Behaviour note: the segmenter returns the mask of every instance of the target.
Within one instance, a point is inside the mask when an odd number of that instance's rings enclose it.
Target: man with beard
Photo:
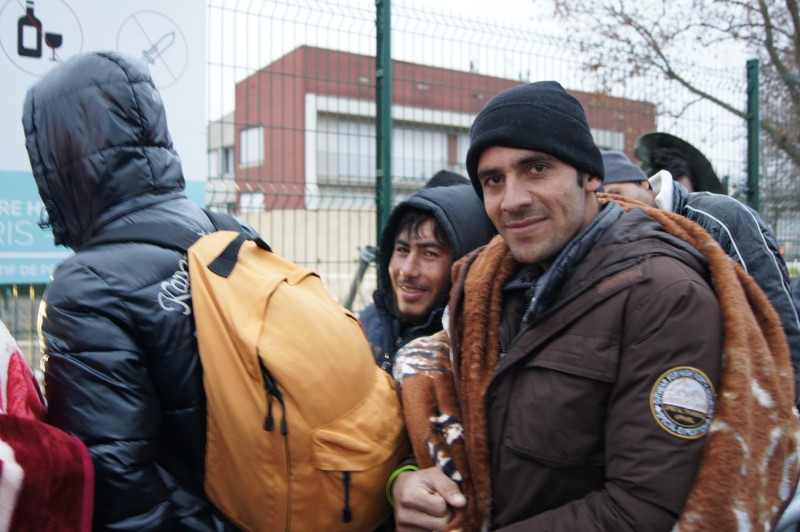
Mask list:
[[[455,272],[447,326],[452,374],[461,411],[469,472],[467,479],[447,475],[445,466],[397,473],[391,487],[398,530],[434,530],[446,527],[456,509],[473,504],[468,529],[559,530],[670,530],[683,508],[703,452],[714,411],[721,364],[722,322],[718,301],[707,280],[707,263],[700,253],[660,229],[659,224],[640,209],[627,212],[615,202],[600,203],[596,195],[604,176],[603,162],[580,103],[556,82],[544,81],[513,88],[497,94],[477,116],[471,128],[467,167],[475,191],[500,235],[479,253],[471,254]],[[670,417],[674,404],[687,406],[684,416]],[[398,359],[395,375],[415,370]],[[407,388],[407,373],[402,380],[405,409]]]

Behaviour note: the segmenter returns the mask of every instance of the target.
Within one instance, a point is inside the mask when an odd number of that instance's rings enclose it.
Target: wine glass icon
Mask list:
[[[55,53],[55,49],[61,47],[63,43],[63,38],[62,34],[52,33],[45,33],[45,44],[52,49],[52,55],[51,60],[56,62]]]

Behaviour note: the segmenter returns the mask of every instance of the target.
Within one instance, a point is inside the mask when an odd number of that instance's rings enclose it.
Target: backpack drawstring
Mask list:
[[[349,501],[350,493],[351,472],[345,470],[343,479],[344,483],[345,493],[345,503],[343,511],[342,518],[344,523],[350,523],[352,520],[352,514]]]
[[[264,424],[264,430],[271,432],[274,427],[274,420],[272,411],[273,397],[278,401],[281,406],[283,413],[281,424],[281,435],[288,435],[288,423],[286,419],[286,409],[283,397],[281,392],[261,360],[260,356],[257,356],[262,375],[263,382],[266,390],[267,400],[267,412]]]
[[[274,421],[272,411],[272,406],[273,402],[272,395],[267,391],[267,413],[264,424],[264,430],[270,432],[274,429]]]

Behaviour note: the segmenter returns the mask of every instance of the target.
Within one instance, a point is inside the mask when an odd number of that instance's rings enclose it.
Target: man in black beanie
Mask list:
[[[722,344],[720,306],[708,282],[707,263],[701,254],[669,234],[640,208],[627,212],[615,202],[600,203],[595,194],[603,183],[604,165],[580,102],[552,80],[515,87],[496,95],[474,120],[466,165],[473,186],[500,235],[478,253],[470,255],[455,269],[447,322],[449,353],[463,425],[452,419],[447,427],[448,440],[464,439],[470,476],[460,477],[448,461],[438,461],[439,467],[395,473],[389,488],[399,529],[432,530],[445,528],[454,513],[467,511],[468,529],[561,530],[671,530],[683,508],[699,464],[713,416],[720,373]],[[395,376],[400,382],[415,370],[404,362],[402,350],[396,361]]]
[[[604,179],[602,192],[620,195],[640,202],[652,207],[656,207],[655,196],[651,189],[647,176],[641,168],[633,164],[625,153],[615,150],[604,150],[602,154],[606,175]]]

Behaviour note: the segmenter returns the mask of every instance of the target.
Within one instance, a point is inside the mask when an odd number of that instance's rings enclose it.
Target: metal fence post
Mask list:
[[[392,198],[392,170],[391,165],[392,143],[392,70],[391,47],[391,0],[376,0],[377,49],[376,66],[376,134],[377,145],[376,150],[377,157],[376,176],[377,238],[380,239],[391,210]],[[380,286],[380,276],[378,276],[378,286]]]
[[[758,211],[760,205],[759,162],[760,140],[759,136],[760,130],[759,105],[759,59],[751,59],[746,62],[747,74],[747,188],[747,205]]]

